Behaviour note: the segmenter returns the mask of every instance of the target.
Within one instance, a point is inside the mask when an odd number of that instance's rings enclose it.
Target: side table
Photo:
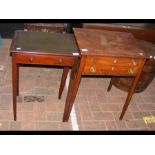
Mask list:
[[[132,97],[146,60],[145,52],[141,49],[140,49],[136,40],[131,33],[117,32],[113,32],[100,30],[96,30],[75,28],[74,31],[75,36],[80,53],[81,57],[79,66],[78,67],[76,75],[73,80],[74,80],[74,87],[70,88],[68,91],[72,93],[72,95],[67,97],[64,114],[63,121],[68,121],[73,104],[77,94],[81,79],[82,75],[88,75],[119,76],[133,77],[134,79],[131,86],[123,108],[122,112],[120,116],[120,120],[122,120],[125,113]]]
[[[35,65],[41,65],[60,66],[64,67],[64,69],[60,87],[59,94],[59,98],[61,98],[61,95],[64,88],[65,82],[69,68],[70,66],[72,70],[71,75],[71,79],[74,74],[77,63],[79,56],[76,44],[75,43],[74,36],[71,34],[48,33],[40,32],[34,32],[16,31],[10,48],[12,59],[12,76],[13,98],[13,104],[14,120],[18,119],[17,118],[16,113],[16,98],[19,94],[19,66],[28,64]],[[71,86],[73,85],[71,81]]]
[[[127,32],[132,33],[139,43],[139,44],[146,54],[148,59],[147,59],[145,64],[140,78],[137,86],[135,90],[135,93],[139,93],[144,91],[151,83],[155,75],[155,32],[155,24],[151,23],[113,23],[109,24],[101,23],[84,23],[83,26],[85,28],[103,30],[113,31],[122,32]],[[116,86],[118,88],[124,91],[128,91],[132,82],[133,78],[115,77],[113,77],[108,90],[110,90],[110,88],[112,85],[112,84]]]

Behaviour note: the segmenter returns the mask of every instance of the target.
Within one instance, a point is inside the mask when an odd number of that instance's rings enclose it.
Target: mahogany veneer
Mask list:
[[[96,30],[75,28],[74,32],[77,44],[79,48],[80,54],[80,59],[76,74],[72,80],[74,80],[74,86],[69,88],[71,95],[67,97],[64,114],[63,121],[68,121],[73,104],[77,94],[81,79],[82,75],[100,75],[121,76],[134,77],[134,79],[131,86],[125,103],[120,117],[121,121],[127,109],[135,89],[145,63],[146,59],[145,53],[139,46],[136,39],[134,38],[132,34],[128,33],[120,32],[113,32],[100,30]]]
[[[68,71],[71,66],[72,72],[71,76],[73,74],[75,69],[74,69],[77,64],[78,58],[78,52],[74,37],[72,34],[47,33],[41,32],[34,32],[16,31],[15,35],[12,41],[11,47],[10,49],[12,57],[12,78],[13,96],[13,100],[14,120],[18,119],[17,118],[16,113],[16,98],[19,94],[19,66],[22,65],[43,65],[48,66],[46,65],[55,66],[60,66],[64,67],[63,73],[60,86],[59,93],[59,97],[60,99],[64,88],[64,87]],[[72,86],[72,81],[71,84]]]

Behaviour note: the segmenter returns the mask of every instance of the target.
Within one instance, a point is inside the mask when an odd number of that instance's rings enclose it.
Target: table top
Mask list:
[[[79,49],[82,55],[100,55],[104,56],[123,57],[140,58],[144,58],[146,57],[145,53],[140,47],[140,46],[137,41],[133,36],[131,33],[121,32],[115,32],[109,31],[99,30],[80,28],[74,28],[74,32],[77,43],[79,47]]]
[[[147,57],[148,58],[154,57],[155,55],[155,44],[152,43],[147,41],[142,40],[138,40],[138,42],[142,49],[144,50]]]
[[[26,53],[50,54],[63,55],[73,55],[73,53],[78,53],[78,50],[75,42],[74,35],[70,34],[51,33],[42,32],[38,32],[20,31],[16,31],[12,43],[10,50],[12,54],[12,52],[16,52],[21,53],[21,52]]]

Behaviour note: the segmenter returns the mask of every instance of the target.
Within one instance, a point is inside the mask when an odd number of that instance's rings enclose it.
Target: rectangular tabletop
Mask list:
[[[81,54],[86,55],[96,55],[109,56],[118,57],[145,58],[145,53],[140,47],[137,41],[133,36],[132,34],[123,32],[116,32],[100,30],[88,29],[82,28],[84,29],[79,28],[75,28],[74,31],[76,40],[80,50]]]
[[[11,52],[17,52],[32,53],[36,52],[42,54],[46,54],[67,55],[71,55],[74,53],[78,53],[77,47],[75,42],[74,37],[72,34],[65,34],[55,33],[37,32],[20,31],[16,31],[15,34],[11,47]]]

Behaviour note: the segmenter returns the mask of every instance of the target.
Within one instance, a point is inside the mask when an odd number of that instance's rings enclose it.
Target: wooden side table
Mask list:
[[[151,83],[155,75],[155,31],[155,24],[151,23],[113,23],[109,24],[101,23],[84,23],[83,26],[85,28],[103,30],[113,31],[122,32],[128,32],[132,33],[135,38],[137,39],[140,46],[145,52],[147,57],[146,63],[145,64],[141,75],[139,81],[135,90],[135,93],[139,93],[144,91]],[[133,80],[133,78],[115,77],[113,77],[108,90],[110,90],[112,85],[112,84],[118,88],[124,91],[128,91],[130,87]]]
[[[19,95],[19,66],[28,64],[35,65],[41,65],[60,66],[64,67],[64,69],[60,87],[59,94],[59,98],[61,98],[61,95],[64,88],[65,82],[69,68],[70,67],[72,68],[71,77],[72,79],[74,74],[77,63],[79,54],[78,55],[77,47],[75,43],[74,36],[71,34],[48,33],[40,32],[34,32],[16,31],[10,49],[12,57],[12,76],[13,98],[13,102],[14,120],[18,119],[17,118],[16,113],[16,96]],[[71,85],[72,87],[72,83],[71,81]]]
[[[74,32],[78,47],[79,47],[81,58],[79,66],[77,70],[76,76],[74,78],[74,86],[67,91],[72,92],[72,95],[67,97],[64,114],[63,121],[68,121],[70,114],[80,83],[82,75],[92,75],[119,76],[134,77],[132,85],[130,89],[125,103],[120,117],[121,121],[127,109],[133,94],[138,81],[145,62],[146,61],[145,52],[139,48],[135,38],[129,33],[118,32],[114,32],[98,30],[85,29],[75,28]]]

